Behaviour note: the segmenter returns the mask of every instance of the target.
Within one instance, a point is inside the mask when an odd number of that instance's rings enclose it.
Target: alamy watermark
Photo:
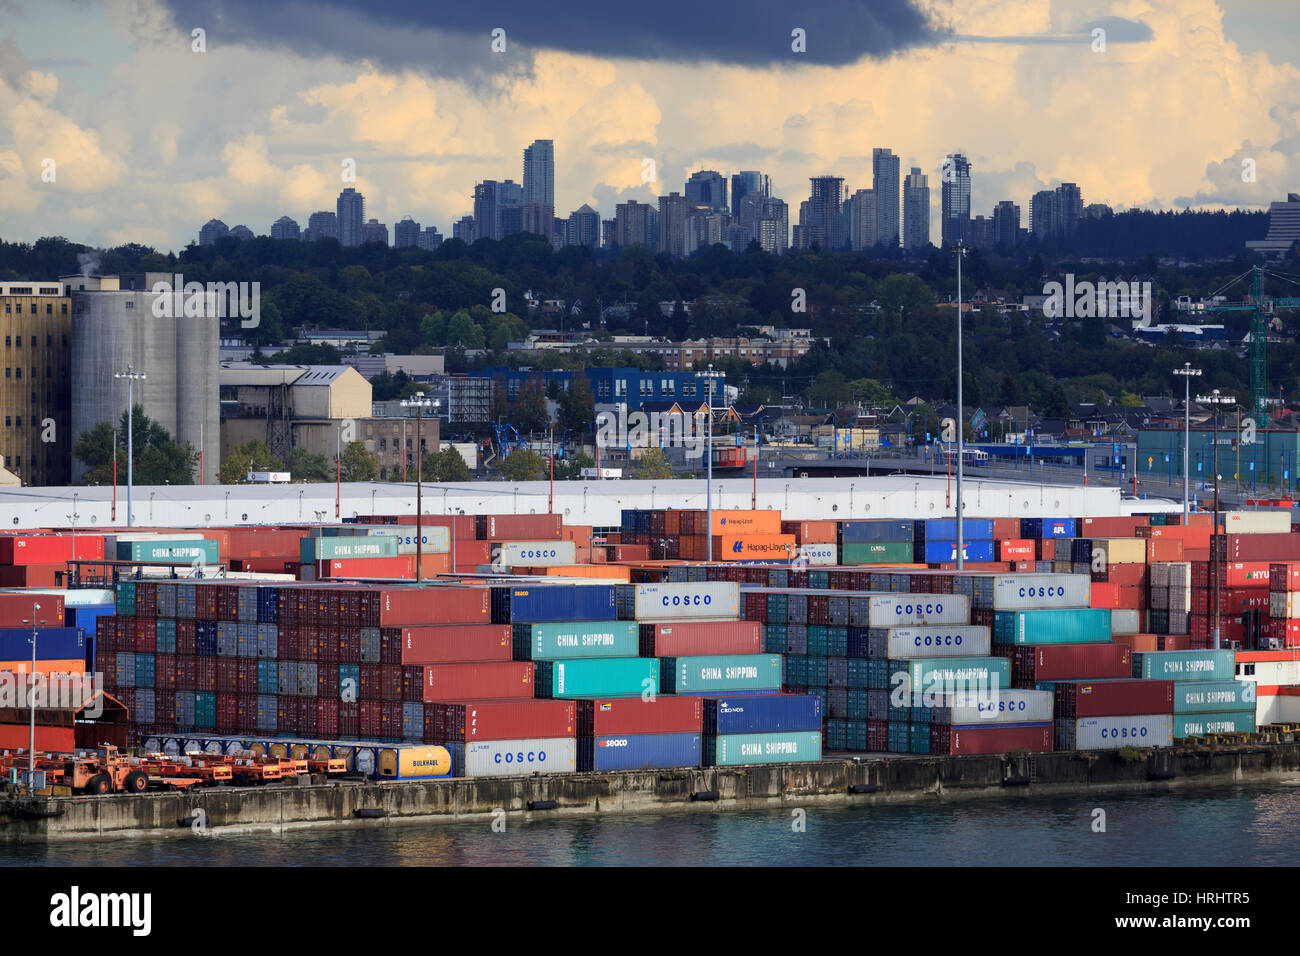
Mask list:
[[[103,716],[103,675],[97,672],[90,674],[56,674],[37,672],[33,675],[24,670],[12,671],[0,671],[0,709],[26,709],[33,706],[37,709],[53,709],[77,711],[79,718],[96,719]]]
[[[260,323],[260,282],[196,282],[185,283],[183,274],[174,274],[172,282],[162,281],[154,283],[150,291],[156,297],[152,305],[153,316],[160,318],[215,318],[240,317],[242,328],[257,328]]]
[[[1125,318],[1136,319],[1141,327],[1149,326],[1152,315],[1152,282],[1106,282],[1096,283],[1086,280],[1076,282],[1074,274],[1066,274],[1064,284],[1055,281],[1047,282],[1043,288],[1043,295],[1047,297],[1042,306],[1043,314],[1049,318]]]
[[[706,416],[701,412],[694,415],[636,411],[629,414],[624,406],[615,414],[607,413],[600,415],[596,437],[597,445],[602,448],[620,448],[679,447],[687,449],[687,458],[700,458],[706,446],[708,428]]]

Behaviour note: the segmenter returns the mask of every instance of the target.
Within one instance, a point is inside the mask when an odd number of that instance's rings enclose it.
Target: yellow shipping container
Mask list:
[[[1106,557],[1107,564],[1145,564],[1147,540],[1142,538],[1113,538],[1109,539],[1093,539],[1094,554],[1099,548]]]
[[[446,747],[428,745],[413,745],[382,749],[379,754],[379,762],[378,775],[380,779],[417,779],[449,776],[452,771],[451,754]]]

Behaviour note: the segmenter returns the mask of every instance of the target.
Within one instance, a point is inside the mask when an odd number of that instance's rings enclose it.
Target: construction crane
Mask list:
[[[1267,409],[1266,339],[1269,325],[1277,309],[1300,308],[1300,297],[1275,297],[1264,295],[1261,290],[1261,277],[1274,278],[1300,287],[1300,277],[1280,273],[1258,266],[1254,267],[1226,283],[1210,297],[1210,302],[1196,311],[1209,312],[1251,312],[1249,358],[1252,401],[1251,408],[1257,427],[1267,427],[1269,420]],[[1252,280],[1250,293],[1243,300],[1214,302],[1229,290],[1248,279]]]

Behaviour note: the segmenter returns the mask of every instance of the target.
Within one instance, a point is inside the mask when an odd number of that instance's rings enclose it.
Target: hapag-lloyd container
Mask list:
[[[762,635],[763,625],[756,621],[689,621],[678,623],[640,624],[640,655],[648,657],[672,657],[707,654],[739,654],[760,653],[763,649]]]
[[[950,725],[956,727],[968,727],[978,725],[1041,723],[1053,720],[1053,696],[1051,692],[1000,687],[987,693],[957,694],[945,697],[931,708],[931,724]]]
[[[1090,717],[1074,719],[1057,719],[1056,724],[1056,745],[1058,750],[1098,750],[1117,749],[1128,746],[1143,747],[1171,746],[1173,738],[1173,715],[1168,713],[1143,715]]]
[[[993,640],[1001,644],[1040,644],[1095,643],[1109,641],[1111,637],[1111,610],[1100,608],[1072,608],[1020,611],[994,611]]]
[[[1225,681],[1235,678],[1236,664],[1235,652],[1231,650],[1188,650],[1138,653],[1132,654],[1133,676],[1178,681]]]
[[[1123,716],[1173,712],[1175,699],[1175,683],[1166,680],[1118,679],[1095,681],[1072,681],[1056,683],[1054,690],[1056,716],[1062,718],[1076,718],[1106,716]]]
[[[453,766],[455,775],[469,777],[514,776],[536,773],[570,773],[576,771],[577,742],[575,738],[555,738],[503,740],[478,740],[452,744]]]
[[[1173,684],[1173,713],[1178,714],[1202,714],[1238,712],[1249,710],[1253,711],[1256,705],[1256,686],[1254,681],[1239,681],[1234,679],[1223,681],[1179,681]]]
[[[441,709],[441,714],[434,722],[434,729],[445,741],[510,740],[556,737],[572,737],[578,733],[576,710],[580,702],[556,700],[524,699],[508,699],[425,705]]]
[[[822,732],[790,732],[705,736],[703,766],[726,766],[817,761],[821,759],[822,747]]]
[[[774,695],[747,695],[704,699],[704,732],[709,735],[748,734],[805,731],[822,731],[824,706],[818,696],[799,694],[778,694]]]
[[[1179,739],[1216,733],[1252,733],[1257,729],[1255,709],[1251,709],[1230,713],[1196,713],[1176,714],[1173,718],[1173,738]]]
[[[626,658],[598,658],[535,662],[536,678],[536,697],[566,699],[605,697],[639,697],[647,690],[654,691],[660,684],[660,663],[657,659],[630,657]]]
[[[576,563],[577,554],[575,541],[505,541],[492,544],[490,553],[493,561],[505,567],[531,567],[553,565],[571,565]]]
[[[690,582],[686,583],[657,583],[620,586],[619,617],[634,618],[639,622],[660,621],[737,619],[740,614],[739,584],[733,582]],[[624,594],[632,598],[631,602],[623,599]]]
[[[582,771],[615,771],[678,767],[695,767],[700,765],[702,754],[702,735],[698,733],[655,733],[614,736],[587,737],[578,739],[577,770]]]
[[[493,624],[475,624],[471,625],[434,625],[401,628],[401,664],[431,664],[453,662],[503,660],[511,660],[511,625]]]
[[[609,658],[634,657],[638,655],[640,643],[638,624],[634,621],[611,621],[596,622],[552,623],[517,623],[513,625],[513,652],[516,660],[530,660],[581,658]]]
[[[779,691],[782,685],[782,655],[751,654],[747,655],[705,655],[663,659],[660,676],[662,693],[728,693],[740,691]]]
[[[984,626],[970,625],[899,628],[889,628],[887,634],[888,657],[892,659],[935,657],[950,657],[956,655],[987,656],[991,654],[991,642],[990,629]]]
[[[887,595],[872,595],[868,597],[868,626],[874,628],[892,628],[929,625],[968,624],[970,620],[970,600],[966,595],[950,594],[938,594],[900,593]]]
[[[589,621],[615,620],[618,616],[615,585],[600,585],[540,584],[538,585],[491,589],[493,600],[493,621],[501,623],[521,623]]]
[[[595,737],[660,733],[702,733],[704,699],[693,696],[689,697],[658,694],[651,697],[588,699],[576,701],[578,737]]]

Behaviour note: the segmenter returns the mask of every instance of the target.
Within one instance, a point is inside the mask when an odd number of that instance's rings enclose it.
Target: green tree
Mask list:
[[[500,464],[500,475],[503,480],[512,481],[527,481],[542,480],[547,477],[548,471],[546,459],[536,452],[528,449],[517,449],[509,454]]]
[[[342,453],[341,466],[341,480],[352,482],[372,480],[377,478],[379,474],[379,467],[377,459],[365,448],[364,444],[357,440],[348,444]]]
[[[833,408],[851,399],[851,390],[848,383],[840,372],[833,370],[827,370],[818,374],[808,393],[809,399],[812,404],[819,407]]]
[[[577,434],[585,434],[591,430],[594,420],[594,397],[589,380],[584,372],[578,371],[573,373],[569,388],[560,398],[558,414],[559,423],[564,430]]]
[[[522,433],[544,430],[550,422],[543,379],[538,375],[529,378],[517,393],[511,414],[512,424]]]
[[[425,481],[442,482],[462,482],[471,480],[471,475],[467,464],[458,451],[449,445],[446,449],[426,453],[423,460],[422,476]]]
[[[248,484],[247,474],[252,472],[280,471],[285,467],[261,439],[254,439],[234,449],[221,465],[218,474],[220,484]]]
[[[475,322],[468,312],[462,309],[451,316],[447,322],[445,343],[448,347],[464,349],[482,349],[485,345],[485,334],[483,328]]]
[[[326,455],[309,453],[305,448],[295,448],[291,451],[287,465],[293,480],[297,482],[318,482],[334,480],[336,473],[334,463],[330,462]]]
[[[132,439],[134,460],[134,481],[139,484],[193,484],[199,454],[189,444],[179,445],[163,427],[145,415],[142,406],[134,406]],[[74,455],[87,466],[88,470],[82,479],[82,484],[110,484],[113,479],[114,428],[108,423],[101,423],[77,438],[73,448]],[[117,428],[117,452],[119,481],[124,479],[127,472],[127,444],[124,438],[128,428],[128,414],[123,412]]]
[[[674,471],[663,450],[659,448],[649,448],[631,462],[630,469],[630,477],[636,479],[670,479],[674,477]]]
[[[580,453],[562,461],[557,460],[555,464],[555,476],[557,480],[579,480],[583,469],[595,468],[595,461],[591,456],[584,453]]]

